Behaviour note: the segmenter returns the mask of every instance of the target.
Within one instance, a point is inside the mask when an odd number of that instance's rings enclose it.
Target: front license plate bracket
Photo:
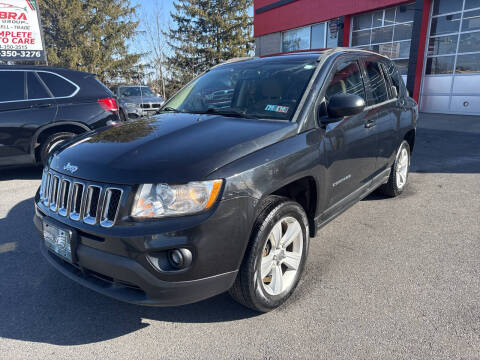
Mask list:
[[[75,256],[76,234],[74,230],[70,229],[65,226],[54,223],[47,221],[43,221],[43,229],[44,241],[45,245],[50,251],[64,260],[68,262],[73,263],[76,261]]]

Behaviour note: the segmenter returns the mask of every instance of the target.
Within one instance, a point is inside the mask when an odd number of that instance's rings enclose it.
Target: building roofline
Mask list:
[[[384,55],[368,50],[354,48],[344,47],[338,47],[334,48],[311,49],[307,50],[299,50],[288,52],[282,52],[264,55],[259,58],[264,58],[273,57],[302,55],[311,54],[316,55],[314,54],[322,55],[328,53],[333,54],[342,52],[347,53],[354,52],[358,53],[359,52],[379,56],[388,59],[388,57]]]

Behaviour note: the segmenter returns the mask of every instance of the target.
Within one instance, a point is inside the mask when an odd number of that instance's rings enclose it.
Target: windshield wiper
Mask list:
[[[160,109],[160,112],[181,112],[177,109],[172,107],[167,107]]]
[[[209,108],[209,109],[203,112],[195,112],[198,114],[212,114],[221,115],[229,117],[246,118],[252,119],[256,119],[257,117],[252,115],[243,113],[238,111],[230,110],[225,110],[214,108]]]

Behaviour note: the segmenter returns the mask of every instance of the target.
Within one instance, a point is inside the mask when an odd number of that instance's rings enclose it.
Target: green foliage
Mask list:
[[[135,36],[138,23],[135,19],[136,7],[132,7],[129,0],[40,0],[39,3],[44,31],[45,42],[49,65],[70,68],[97,74],[101,80],[107,83],[114,81],[127,81],[137,78],[142,71],[142,67],[138,65],[141,55],[129,52],[126,42]]]
[[[167,93],[170,95],[197,75],[215,65],[231,58],[249,56],[253,50],[252,21],[248,14],[248,10],[252,5],[252,0],[176,0],[174,3],[175,11],[171,14],[174,24],[166,34],[173,52],[168,61],[170,80],[167,85]]]

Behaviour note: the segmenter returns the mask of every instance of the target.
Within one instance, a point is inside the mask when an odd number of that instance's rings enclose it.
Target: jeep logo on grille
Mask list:
[[[72,173],[72,174],[76,172],[78,169],[78,167],[70,164],[71,163],[67,163],[64,167],[63,169],[66,171],[68,171]]]

